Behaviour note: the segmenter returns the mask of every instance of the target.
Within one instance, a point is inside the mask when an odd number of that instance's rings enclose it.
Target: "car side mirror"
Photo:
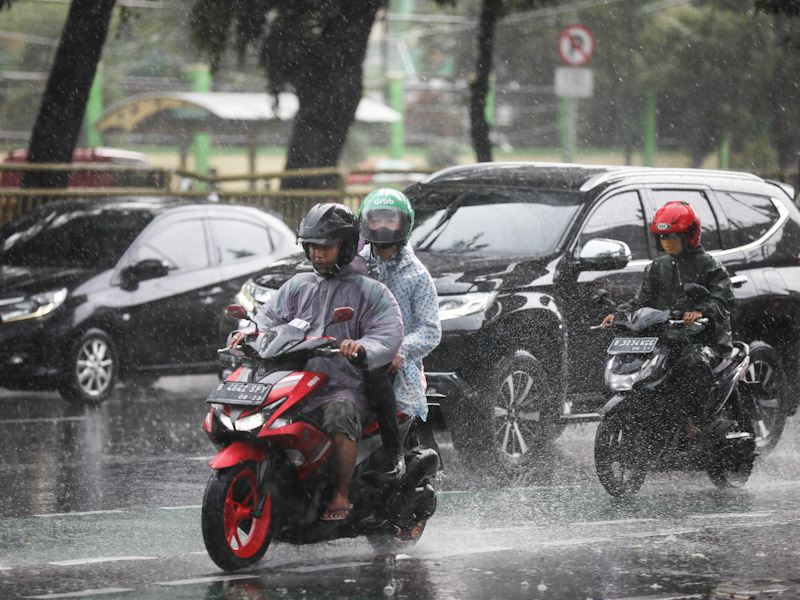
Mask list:
[[[581,270],[592,271],[615,270],[624,268],[630,262],[632,255],[629,246],[624,242],[616,240],[601,238],[596,238],[587,241],[580,250],[578,261],[578,265]]]
[[[138,283],[142,281],[158,278],[167,275],[169,271],[169,266],[166,262],[155,259],[145,259],[124,269],[121,274],[122,280],[122,288],[128,290],[134,290],[138,287]]]

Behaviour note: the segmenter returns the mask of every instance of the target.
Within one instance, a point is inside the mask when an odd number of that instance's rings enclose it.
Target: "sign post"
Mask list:
[[[593,71],[585,67],[592,58],[595,47],[594,37],[588,28],[578,24],[572,24],[563,29],[558,37],[557,47],[560,58],[566,66],[557,68],[555,74],[555,91],[558,96],[565,99],[567,106],[567,113],[565,151],[565,162],[572,162],[573,157],[577,142],[577,99],[591,97],[593,93]]]

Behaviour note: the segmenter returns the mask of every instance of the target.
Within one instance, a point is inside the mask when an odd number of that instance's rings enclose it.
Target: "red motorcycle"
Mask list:
[[[301,321],[249,333],[239,346],[218,351],[236,368],[224,381],[218,383],[206,402],[211,404],[203,429],[219,450],[210,463],[213,471],[206,488],[202,508],[202,529],[205,546],[212,560],[223,570],[238,570],[252,565],[262,558],[273,540],[302,544],[364,535],[378,551],[396,552],[417,542],[436,507],[436,494],[431,483],[440,466],[437,452],[420,444],[416,418],[401,418],[400,429],[406,450],[406,475],[396,482],[386,483],[382,475],[385,456],[376,422],[363,429],[350,496],[354,508],[347,520],[330,522],[318,520],[333,489],[335,472],[331,463],[333,440],[302,409],[327,385],[328,375],[303,370],[307,361],[314,356],[340,360],[337,339],[327,336],[307,338]],[[350,307],[336,308],[328,325],[351,320],[355,312]],[[245,309],[232,304],[227,311],[235,319],[248,319]]]

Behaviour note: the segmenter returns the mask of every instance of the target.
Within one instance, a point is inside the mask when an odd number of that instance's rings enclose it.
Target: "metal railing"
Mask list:
[[[214,198],[220,201],[259,206],[279,214],[291,228],[295,228],[311,206],[319,202],[328,201],[341,202],[355,211],[366,193],[378,186],[393,186],[392,182],[383,180],[379,183],[347,184],[348,174],[396,176],[399,183],[411,173],[429,173],[433,171],[423,169],[411,172],[400,170],[359,170],[345,171],[334,168],[323,168],[227,175],[201,174],[186,170],[152,169],[140,166],[102,163],[51,163],[47,164],[8,163],[0,165],[0,182],[7,171],[15,174],[15,183],[19,182],[19,174],[25,171],[41,171],[74,173],[115,174],[130,172],[149,174],[154,185],[147,187],[72,187],[53,189],[25,189],[18,187],[0,187],[0,225],[5,223],[45,203],[60,199],[101,197],[142,196],[161,196],[165,194],[193,198]],[[281,189],[283,181],[294,178],[325,178],[329,187],[325,189]],[[249,189],[235,189],[244,185]]]

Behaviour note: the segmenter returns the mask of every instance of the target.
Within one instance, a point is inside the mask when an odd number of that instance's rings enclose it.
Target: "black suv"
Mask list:
[[[442,344],[425,360],[429,399],[438,404],[457,451],[492,461],[495,467],[521,467],[569,423],[594,420],[605,399],[603,375],[606,348],[612,333],[590,329],[612,310],[597,299],[606,293],[617,301],[629,298],[640,282],[644,268],[658,253],[648,226],[656,210],[671,200],[690,201],[702,220],[702,245],[727,267],[737,300],[732,319],[735,338],[751,343],[752,363],[746,379],[759,404],[758,431],[760,449],[768,450],[777,442],[787,415],[797,410],[800,315],[800,214],[793,203],[790,188],[745,173],[691,170],[525,163],[489,163],[447,168],[405,189],[417,212],[410,244],[434,277],[438,291],[443,332]],[[304,262],[303,256],[280,262],[249,283],[249,293],[267,294]]]

